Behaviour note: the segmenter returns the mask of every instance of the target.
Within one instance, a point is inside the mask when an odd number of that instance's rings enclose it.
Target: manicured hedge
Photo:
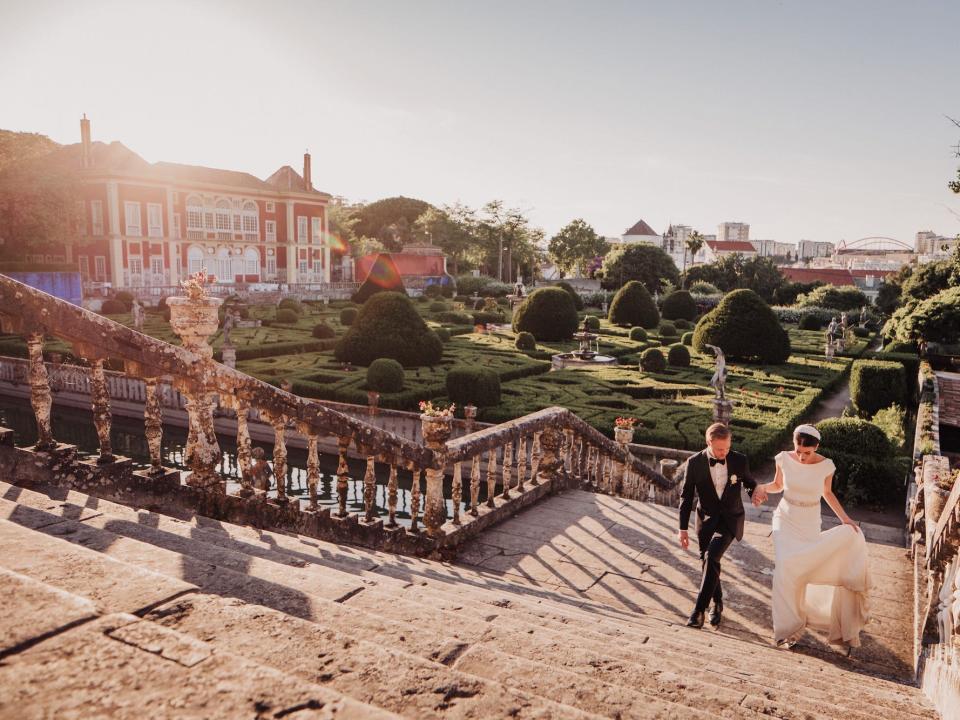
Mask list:
[[[354,307],[346,307],[341,310],[339,316],[340,323],[345,326],[352,326],[358,315],[358,309]]]
[[[337,341],[333,339],[325,339],[299,342],[272,343],[267,345],[247,347],[237,347],[236,352],[236,360],[248,360],[286,355],[294,355],[309,352],[320,352],[332,350]],[[222,355],[219,350],[214,353],[214,358],[220,360]]]
[[[657,348],[648,348],[641,354],[640,361],[640,369],[646,372],[660,373],[666,369],[667,362],[661,350]]]
[[[681,338],[681,343],[684,345],[689,347],[693,345],[693,341],[694,333],[692,332],[684,332]]]
[[[278,309],[288,309],[293,311],[299,315],[303,313],[304,309],[300,302],[294,298],[283,298],[278,304]]]
[[[678,334],[677,329],[673,323],[669,322],[662,322],[659,327],[659,336],[669,338],[676,337]]]
[[[579,293],[573,288],[571,284],[565,281],[560,281],[554,285],[563,289],[570,294],[578,311],[584,309],[584,303]]]
[[[446,328],[441,327],[434,330],[439,339],[444,343],[448,342],[450,340],[451,334],[450,330]]]
[[[368,389],[386,393],[396,393],[402,390],[404,382],[404,368],[398,361],[388,358],[378,358],[371,363],[367,370],[366,378]]]
[[[514,333],[529,332],[539,341],[556,341],[570,339],[577,328],[578,320],[575,304],[570,294],[559,287],[546,287],[534,290],[514,313],[513,328]]]
[[[631,327],[629,334],[629,339],[636,341],[646,341],[648,338],[648,334],[646,330],[642,327]]]
[[[660,315],[656,305],[646,287],[640,281],[629,281],[615,295],[610,305],[608,316],[609,322],[616,325],[639,326],[649,329],[656,328],[660,320]]]
[[[129,307],[125,303],[118,299],[108,299],[103,301],[101,307],[100,314],[105,315],[121,314],[129,311]]]
[[[596,316],[590,315],[586,315],[584,318],[584,325],[588,330],[596,332],[600,330],[600,320]]]
[[[313,327],[312,334],[313,337],[319,339],[327,339],[334,338],[336,333],[335,333],[334,329],[325,322],[320,322]]]
[[[439,301],[435,301],[430,304],[429,309],[432,312],[441,312],[446,311],[448,306],[445,302]],[[438,287],[436,286],[428,286],[431,287]]]
[[[536,349],[536,339],[530,332],[521,332],[517,334],[515,341],[515,347],[522,351],[530,351]]]
[[[471,325],[473,321],[472,315],[464,312],[450,311],[446,311],[436,315],[436,319],[442,322],[457,325]]]
[[[338,360],[351,362],[357,365],[368,365],[377,358],[385,357],[397,360],[405,367],[413,367],[438,364],[443,352],[443,346],[436,334],[429,329],[405,293],[376,293],[367,300],[354,322],[335,348],[335,356]]]
[[[694,332],[694,346],[698,352],[704,352],[707,344],[721,347],[728,358],[740,360],[755,360],[763,363],[782,364],[788,359],[791,350],[789,337],[768,305],[753,290],[741,289],[726,294],[718,306],[701,318]]]
[[[870,422],[859,418],[844,417],[842,418],[832,418],[821,421],[815,425],[822,435],[820,444],[822,448],[834,450],[857,455],[864,455],[877,459],[889,458],[892,453],[892,447],[886,435],[882,429]]]
[[[664,298],[661,307],[662,316],[667,319],[672,320],[682,319],[691,321],[695,319],[697,315],[697,305],[689,292],[685,290],[678,290],[671,293]]]
[[[805,313],[800,316],[798,328],[802,330],[809,330],[818,331],[823,328],[823,323],[816,313]]]
[[[430,298],[438,298],[443,296],[443,289],[440,285],[436,284],[430,284],[425,287],[423,291],[423,296]]]
[[[471,404],[481,407],[496,405],[500,403],[501,395],[500,378],[495,372],[487,368],[468,366],[455,366],[448,371],[446,379],[446,386],[447,394],[451,401],[461,406]]]
[[[682,344],[675,344],[668,347],[668,351],[667,360],[670,366],[679,367],[689,367],[691,360],[690,351]]]
[[[857,360],[852,364],[850,379],[851,399],[855,408],[861,415],[871,416],[880,410],[894,404],[905,405],[907,400],[907,384],[903,366],[899,363],[879,360]]]
[[[832,459],[836,466],[832,486],[833,490],[843,502],[852,505],[863,505],[881,507],[888,507],[902,502],[904,477],[909,469],[910,461],[908,457],[891,457],[879,459],[870,456],[854,454],[832,449],[822,449],[822,454]]]
[[[283,324],[296,324],[299,319],[299,316],[297,312],[288,308],[285,308],[277,310],[275,319],[276,323]]]

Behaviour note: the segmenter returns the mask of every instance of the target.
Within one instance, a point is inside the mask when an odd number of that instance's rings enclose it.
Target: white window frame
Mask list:
[[[322,245],[322,222],[320,217],[311,217],[311,244]]]
[[[305,275],[309,270],[309,261],[305,259],[301,259],[298,264],[299,272],[300,273]]]
[[[80,273],[83,280],[90,280],[89,269],[89,260],[88,256],[84,255],[80,255],[78,258],[78,268]]]
[[[276,242],[277,237],[276,234],[276,220],[265,220],[265,233],[266,241],[271,242]]]
[[[173,218],[173,234],[175,239],[182,239],[182,234],[181,213],[174,213]]]
[[[268,257],[266,261],[266,273],[268,277],[272,277],[276,276],[277,270],[277,262],[275,257]]]
[[[158,203],[147,203],[148,237],[163,237],[163,218],[162,220],[163,211],[162,204]]]
[[[152,276],[162,278],[164,274],[164,265],[162,256],[150,256],[150,271]]]
[[[243,204],[242,211],[242,230],[245,241],[259,241],[259,211],[258,206],[254,203],[249,201]]]
[[[94,279],[98,281],[105,281],[107,276],[106,269],[106,256],[95,256],[94,260],[95,262],[95,266]]]
[[[297,240],[298,244],[307,244],[309,240],[308,237],[309,224],[308,226],[307,216],[297,216]]]
[[[94,236],[103,236],[104,232],[103,213],[103,208],[102,201],[98,200],[91,200],[91,234]]]
[[[129,237],[142,237],[142,222],[140,206],[140,202],[134,201],[124,201],[125,230],[125,235]],[[136,220],[135,224],[130,220]]]
[[[143,276],[143,264],[142,257],[138,255],[130,255],[128,258],[128,265],[131,276],[138,275]]]

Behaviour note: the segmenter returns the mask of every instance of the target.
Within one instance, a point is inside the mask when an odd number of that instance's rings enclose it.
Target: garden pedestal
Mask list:
[[[729,426],[732,416],[733,404],[730,400],[715,398],[713,401],[713,421]]]

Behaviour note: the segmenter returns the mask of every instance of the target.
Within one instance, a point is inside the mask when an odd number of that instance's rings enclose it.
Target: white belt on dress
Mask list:
[[[820,499],[813,501],[809,501],[809,502],[794,500],[785,495],[784,494],[783,498],[787,503],[799,507],[816,507],[820,505]]]

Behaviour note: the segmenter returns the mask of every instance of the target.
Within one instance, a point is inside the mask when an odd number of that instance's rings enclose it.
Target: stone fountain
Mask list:
[[[556,354],[552,356],[552,369],[557,370],[572,367],[582,367],[612,365],[616,365],[617,361],[615,357],[599,354],[598,334],[587,329],[585,324],[582,329],[571,337],[579,342],[579,349],[573,352]]]

